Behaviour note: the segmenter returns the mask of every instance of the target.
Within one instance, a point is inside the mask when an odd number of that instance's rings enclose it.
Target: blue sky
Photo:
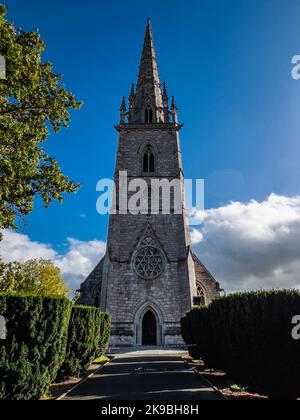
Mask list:
[[[300,168],[299,162],[300,142],[300,82],[291,78],[291,58],[300,52],[300,2],[296,0],[171,0],[145,2],[129,0],[108,2],[100,0],[73,1],[43,0],[5,0],[9,12],[7,17],[24,30],[39,29],[47,45],[45,57],[55,64],[55,70],[64,74],[65,85],[86,103],[81,111],[74,113],[70,129],[51,136],[46,149],[59,160],[65,173],[75,180],[82,182],[83,186],[78,195],[66,197],[63,205],[54,205],[46,211],[38,201],[33,213],[21,231],[35,241],[50,243],[59,252],[69,236],[83,241],[106,240],[107,218],[97,215],[95,208],[97,196],[95,187],[98,180],[113,176],[118,135],[112,127],[118,122],[121,97],[129,94],[130,84],[136,80],[147,16],[151,17],[161,79],[167,81],[169,94],[175,94],[181,120],[186,126],[180,135],[186,178],[206,178],[206,208],[217,208],[232,201],[247,202],[252,199],[262,201],[272,193],[282,196],[299,196]]]

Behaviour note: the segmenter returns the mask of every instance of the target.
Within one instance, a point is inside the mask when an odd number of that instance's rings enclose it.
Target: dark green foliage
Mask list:
[[[6,341],[0,341],[0,399],[23,400],[38,399],[46,393],[49,387],[54,380],[65,356],[67,340],[67,331],[71,310],[71,304],[66,298],[54,298],[20,295],[6,295],[0,294],[0,314],[6,319],[7,337]]]
[[[72,310],[68,334],[68,341],[65,360],[59,373],[59,377],[77,375],[83,370],[87,369],[91,364],[97,355],[100,335],[100,311],[98,308],[79,306],[74,306]]]
[[[191,311],[187,313],[186,316],[181,319],[181,334],[183,338],[184,341],[188,347],[190,356],[194,358],[193,354],[191,352],[191,345],[192,347],[195,343],[192,342],[192,337],[191,330],[192,332],[191,317]]]
[[[185,341],[188,345],[190,354],[193,359],[200,359],[202,355],[201,353],[202,347],[197,344],[201,339],[203,332],[203,325],[201,328],[200,324],[202,317],[198,314],[206,309],[203,307],[198,308],[193,308],[186,317],[181,320],[181,328],[183,337]],[[197,333],[200,331],[202,332],[201,334]]]
[[[209,308],[204,306],[193,308],[181,321],[181,332],[184,339],[188,346],[190,356],[194,359],[205,359],[211,361],[211,366],[215,366],[216,352],[214,348],[211,348],[210,344],[212,340],[211,333],[209,318],[210,317]]]
[[[77,306],[72,307],[71,302],[64,298],[41,297],[16,294],[12,295],[0,294],[0,315],[6,319],[7,339],[0,342],[0,399],[23,400],[38,399],[44,395],[57,376],[59,370],[59,377],[79,374],[82,370],[87,369],[96,357],[104,353],[107,348],[110,334],[110,314],[100,313],[100,309]]]
[[[110,334],[111,328],[111,315],[107,313],[103,312],[101,312],[100,319],[100,333],[99,348],[100,356],[104,354],[107,350],[109,345]]]
[[[232,295],[215,301],[207,308],[196,308],[189,312],[182,322],[182,333],[187,344],[196,344],[196,348],[190,353],[192,357],[202,357],[208,367],[221,369],[225,371],[241,384],[270,397],[274,399],[294,399],[300,395],[300,340],[296,341],[292,337],[292,318],[296,315],[300,315],[300,293],[293,291],[270,291],[239,294]]]
[[[43,61],[43,54],[45,50],[45,44],[38,32],[27,32],[15,29],[14,25],[5,19],[6,8],[0,4],[0,55],[6,59],[6,79],[0,79],[0,229],[16,227],[16,220],[30,214],[34,205],[35,197],[39,196],[47,207],[54,201],[62,201],[64,193],[74,193],[79,187],[64,174],[55,158],[49,155],[45,149],[45,143],[51,134],[69,126],[72,111],[80,108],[81,104],[76,100],[74,95],[66,89],[62,80],[62,76],[53,72],[53,65],[48,61]]]

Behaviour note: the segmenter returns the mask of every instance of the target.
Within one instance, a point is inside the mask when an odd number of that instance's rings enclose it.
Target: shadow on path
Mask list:
[[[173,400],[220,400],[221,398],[215,391],[207,386],[181,359],[179,354],[166,354],[153,355],[150,351],[140,355],[134,354],[125,354],[117,356],[112,362],[97,374],[69,393],[65,400],[154,400],[158,401]]]

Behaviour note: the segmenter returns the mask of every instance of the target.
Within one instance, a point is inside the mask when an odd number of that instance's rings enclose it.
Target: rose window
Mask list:
[[[141,277],[145,279],[154,279],[158,277],[163,271],[164,267],[164,256],[158,248],[151,246],[144,246],[137,251],[135,258],[134,265],[136,273]]]

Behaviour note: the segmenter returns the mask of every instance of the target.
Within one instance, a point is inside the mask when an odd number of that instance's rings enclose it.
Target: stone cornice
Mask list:
[[[164,131],[173,130],[179,131],[183,128],[183,124],[165,123],[142,124],[132,124],[126,123],[128,124],[124,124],[116,125],[115,128],[118,132],[128,131],[135,130],[160,130]]]

